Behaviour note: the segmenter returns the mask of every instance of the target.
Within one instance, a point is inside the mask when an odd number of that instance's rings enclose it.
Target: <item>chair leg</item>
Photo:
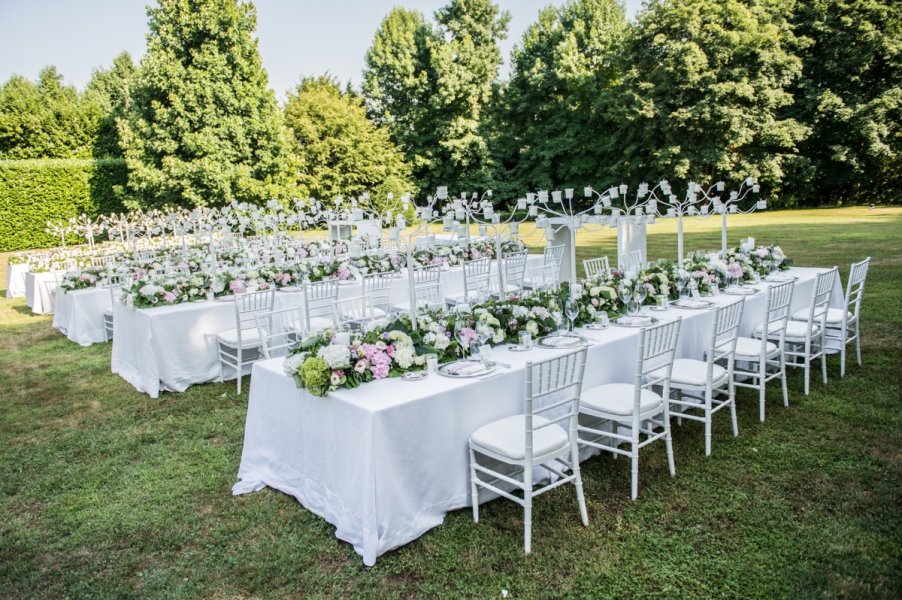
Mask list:
[[[479,506],[478,487],[476,483],[477,472],[475,468],[475,451],[471,448],[469,449],[470,465],[471,489],[471,494],[473,517],[474,522],[479,523]]]
[[[670,471],[671,477],[675,477],[676,472],[675,467],[674,456],[672,444],[671,430],[669,418],[665,418],[665,446],[667,455],[669,471]],[[636,473],[636,484],[638,479],[638,467]],[[638,464],[638,452],[636,455],[637,466]]]
[[[856,339],[855,341],[856,345],[856,353],[858,367],[862,365],[861,353],[860,338],[860,330],[856,324],[856,333],[855,331]]]
[[[632,442],[631,459],[631,499],[635,501],[637,497],[638,493],[639,458],[637,446],[637,442]]]
[[[811,350],[810,343],[806,342],[804,349],[804,358],[803,356],[804,363],[803,367],[804,373],[804,394],[808,397],[810,390],[810,358]]]
[[[579,449],[574,435],[571,445],[571,467],[574,473],[577,496],[581,520],[584,526],[588,526],[589,522],[585,500],[579,460]]]
[[[712,400],[712,393],[709,387],[705,394],[705,405],[704,409],[705,417],[705,455],[710,457],[711,451],[712,422],[713,418],[711,410]]]
[[[734,438],[739,436],[735,394],[735,388],[732,381],[730,381],[729,388],[729,398],[731,417],[731,421]]]
[[[822,339],[820,347],[821,353],[821,360],[822,380],[824,384],[828,384],[827,365],[827,356],[825,346],[825,340]]]
[[[219,362],[219,382],[223,382],[224,380],[223,357],[223,353],[221,345],[217,339],[217,346]]]
[[[766,385],[767,363],[766,358],[762,356],[759,360],[759,378],[758,382],[759,388],[759,414],[760,422],[765,422]]]
[[[840,359],[840,374],[841,378],[844,377],[845,372],[846,356],[846,344],[844,339],[841,340]]]
[[[242,364],[243,359],[241,346],[237,350],[237,364],[236,368],[237,372],[237,393],[240,397],[242,385]]]
[[[532,517],[532,469],[527,466],[524,469],[524,545],[526,554],[531,554],[531,539]]]

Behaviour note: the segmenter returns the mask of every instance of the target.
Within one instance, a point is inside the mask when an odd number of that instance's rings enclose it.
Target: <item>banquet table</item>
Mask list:
[[[162,391],[182,392],[191,385],[216,380],[220,375],[216,338],[217,333],[235,327],[234,303],[215,300],[141,309],[128,309],[119,302],[114,305],[114,330],[111,365],[113,373],[118,374],[140,391],[156,399]],[[447,297],[463,292],[463,270],[459,265],[442,273],[442,290]],[[392,286],[392,302],[400,302],[408,299],[408,278],[406,273],[400,273]],[[301,305],[302,293],[277,292],[275,309]],[[339,286],[339,298],[358,296],[362,293],[359,282]],[[529,258],[535,264],[543,259],[540,254]]]
[[[63,273],[43,272],[34,273],[29,271],[25,273],[25,297],[26,305],[29,306],[34,314],[51,314],[53,311],[53,299],[48,288],[48,284],[51,289],[55,289],[57,279]]]
[[[8,298],[24,297],[26,288],[25,274],[29,271],[29,264],[8,264],[7,267],[6,279],[7,283],[6,296]]]
[[[420,381],[389,379],[367,383],[355,389],[341,389],[321,399],[299,389],[283,371],[281,358],[258,362],[253,366],[243,450],[234,495],[252,492],[268,486],[294,496],[304,507],[336,526],[336,537],[351,544],[369,567],[382,554],[414,540],[443,521],[445,513],[471,505],[467,445],[468,436],[482,425],[523,411],[525,364],[562,354],[562,350],[539,348],[517,353],[500,346],[492,352],[496,360],[510,365],[483,379],[460,380],[431,375]],[[633,380],[638,329],[614,326],[602,331],[580,331],[589,341],[584,387]],[[677,356],[701,359],[713,328],[714,310],[673,309],[654,314],[662,320],[683,317]],[[763,318],[767,299],[764,293],[748,297],[721,295],[710,298],[716,305],[745,301],[741,335],[748,335]],[[797,277],[793,306],[799,308],[810,302],[815,275],[823,269],[794,268],[789,272]],[[842,294],[838,284],[833,293],[842,305]]]
[[[107,341],[106,331],[103,316],[104,312],[110,309],[112,302],[109,288],[91,288],[77,290],[56,290],[55,301],[53,327],[65,335],[70,340],[82,346],[89,346],[95,343],[102,343]]]

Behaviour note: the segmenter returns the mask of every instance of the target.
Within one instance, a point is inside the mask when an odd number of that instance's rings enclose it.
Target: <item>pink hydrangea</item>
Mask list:
[[[176,299],[176,295],[171,291],[166,291],[163,296],[163,300],[167,303],[171,303],[175,301]]]
[[[237,294],[246,292],[246,285],[244,281],[240,279],[233,279],[229,284],[229,290],[233,293]]]
[[[347,280],[350,276],[350,271],[346,266],[342,266],[337,269],[337,276],[339,280],[343,281]]]

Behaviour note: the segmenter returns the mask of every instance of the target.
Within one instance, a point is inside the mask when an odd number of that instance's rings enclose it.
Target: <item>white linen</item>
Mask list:
[[[114,332],[111,365],[113,373],[119,374],[137,389],[156,399],[163,390],[181,392],[191,385],[219,379],[220,374],[216,340],[216,333],[235,328],[234,304],[230,302],[206,301],[145,309],[130,310],[118,303],[114,307]],[[442,289],[446,296],[463,292],[463,272],[461,267],[454,267],[442,273]],[[398,276],[392,287],[392,302],[399,302],[407,299],[408,278],[406,273]],[[276,294],[276,309],[302,305],[303,294],[280,292]],[[339,285],[339,297],[345,298],[362,295],[361,284]],[[235,376],[227,370],[226,377]],[[533,260],[542,260],[541,254]]]
[[[492,355],[513,367],[483,379],[452,379],[434,375],[415,383],[394,379],[365,384],[355,390],[340,390],[320,399],[296,388],[294,381],[282,372],[282,358],[259,362],[253,368],[243,451],[234,494],[248,493],[269,486],[294,496],[307,508],[336,526],[336,537],[352,544],[366,565],[373,565],[379,555],[409,542],[441,523],[446,512],[470,505],[467,438],[482,425],[522,412],[525,362],[547,358],[565,350],[535,348],[527,352],[513,352],[499,346]],[[639,329],[613,326],[605,331],[579,331],[590,340],[584,382],[586,388],[613,382],[628,382],[633,374]],[[678,357],[701,359],[713,325],[713,310],[674,310],[656,314],[662,320],[683,316]],[[748,298],[742,326],[747,331],[763,318],[764,295]],[[816,269],[795,270],[799,297],[810,291]],[[744,299],[722,295],[711,299],[718,305]]]
[[[55,306],[53,322],[53,327],[65,335],[71,341],[83,346],[89,346],[95,343],[103,343],[107,341],[103,315],[112,305],[110,292],[108,288],[85,288],[87,289],[65,291],[58,288],[55,297]]]
[[[6,279],[7,283],[6,296],[8,298],[24,297],[26,289],[25,275],[29,270],[29,264],[8,264],[7,267]]]
[[[25,293],[26,305],[29,306],[34,314],[51,314],[53,311],[53,300],[50,295],[48,289],[48,282],[54,282],[61,273],[56,274],[49,272],[34,273],[29,271],[25,275],[25,283],[26,281]],[[55,289],[55,284],[51,283],[49,287]]]

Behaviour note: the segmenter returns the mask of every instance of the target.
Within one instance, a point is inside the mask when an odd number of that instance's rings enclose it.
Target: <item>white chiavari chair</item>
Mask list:
[[[673,365],[670,384],[676,395],[670,398],[670,416],[703,422],[705,431],[705,455],[711,455],[711,447],[713,414],[726,407],[730,410],[733,434],[738,437],[738,426],[735,402],[735,388],[733,382],[734,356],[745,301],[740,300],[717,308],[710,342],[706,350],[706,360],[676,359]]]
[[[410,292],[416,309],[427,308],[440,308],[444,305],[441,290],[441,266],[437,265],[418,267],[408,270],[410,277],[408,285],[412,286]],[[411,300],[406,300],[393,305],[394,311],[409,312],[411,308]]]
[[[559,283],[564,250],[564,244],[560,245],[546,246],[543,252],[543,265],[528,269],[526,280],[524,287],[535,290],[555,286]]]
[[[339,292],[338,282],[335,278],[316,282],[305,282],[303,286],[304,306],[303,304],[304,322],[303,332],[305,336],[321,330],[334,326],[336,318],[335,308]]]
[[[839,346],[840,356],[840,376],[844,377],[846,362],[846,346],[855,341],[857,364],[861,365],[860,328],[860,313],[864,287],[871,257],[851,265],[843,309],[828,308],[825,320],[826,324],[825,339],[830,350],[830,341]],[[794,313],[793,319],[807,319],[806,309]]]
[[[304,321],[301,307],[296,306],[287,308],[254,313],[254,319],[261,350],[266,359],[287,355],[289,350],[300,340]]]
[[[132,285],[132,278],[131,274],[125,273],[126,274],[119,273],[108,276],[105,287],[109,290],[110,298],[110,308],[103,312],[104,327],[107,341],[112,340],[114,331],[114,306],[119,300],[121,294],[122,288]]]
[[[395,272],[388,272],[386,273],[374,273],[366,275],[361,278],[361,295],[368,297],[374,318],[383,318],[388,316],[391,311],[391,295],[393,283],[395,279]]]
[[[374,315],[370,297],[366,296],[356,296],[338,299],[336,303],[336,317],[338,326],[347,325],[354,329],[362,329],[366,323],[373,319]]]
[[[113,265],[115,262],[116,257],[113,255],[107,255],[103,256],[95,256],[90,258],[90,263],[92,267],[101,267]]]
[[[533,498],[560,485],[571,483],[575,485],[582,524],[589,525],[581,478],[577,440],[577,423],[579,402],[586,357],[586,348],[565,355],[526,365],[526,385],[524,413],[492,422],[476,430],[469,439],[471,497],[474,521],[479,522],[479,488],[485,488],[524,507],[524,547],[527,555],[531,552]],[[533,469],[540,465],[558,477],[536,489],[533,479]],[[492,461],[510,465],[522,472],[522,477],[492,468]],[[522,499],[509,492],[512,487],[523,491]],[[480,462],[483,457],[490,460]]]
[[[503,272],[504,290],[498,290],[504,293],[517,293],[523,289],[528,255],[528,250],[522,249],[502,256],[501,265]]]
[[[464,262],[462,266],[463,270],[463,294],[445,298],[445,303],[450,306],[463,302],[466,303],[473,303],[478,302],[485,298],[489,294],[490,290],[491,259],[487,257]]]
[[[610,273],[610,268],[608,256],[603,256],[596,258],[583,260],[584,272],[584,278],[589,279],[598,275],[602,274],[606,275]]]
[[[241,394],[242,382],[242,370],[244,365],[250,364],[259,359],[260,340],[255,318],[256,314],[268,312],[273,310],[276,290],[272,289],[235,295],[234,301],[235,319],[236,327],[221,332],[217,334],[220,374],[220,381],[224,380],[225,372],[223,367],[229,367],[235,369],[237,376],[237,393]]]
[[[804,374],[804,393],[808,396],[810,389],[810,379],[811,363],[820,357],[823,383],[827,384],[827,373],[825,341],[826,318],[838,269],[834,268],[817,276],[810,306],[804,310],[808,313],[804,321],[789,320],[782,333],[768,330],[766,337],[772,341],[780,335],[784,336],[784,349],[785,363],[787,367],[803,368]],[[760,326],[752,333],[756,337],[764,337],[764,327]]]
[[[672,445],[669,412],[670,380],[680,327],[681,319],[641,329],[639,336],[634,383],[613,383],[600,385],[583,391],[580,400],[580,414],[592,419],[610,422],[613,426],[613,431],[604,431],[588,425],[578,425],[579,444],[631,457],[631,496],[634,501],[638,495],[639,449],[663,437],[671,476],[676,476]],[[620,449],[618,441],[629,444],[629,450]],[[620,432],[620,427],[629,428],[629,436]],[[662,387],[662,393],[654,392],[653,387]],[[640,442],[640,434],[644,434],[646,438]]]
[[[766,385],[769,381],[779,378],[781,381],[784,406],[788,406],[788,395],[784,350],[786,326],[790,315],[790,310],[795,283],[790,281],[770,286],[767,293],[765,321],[757,327],[761,330],[765,328],[776,333],[770,340],[767,336],[752,338],[740,336],[736,344],[734,374],[734,386],[758,390],[759,394],[759,418],[762,423],[765,419]]]

